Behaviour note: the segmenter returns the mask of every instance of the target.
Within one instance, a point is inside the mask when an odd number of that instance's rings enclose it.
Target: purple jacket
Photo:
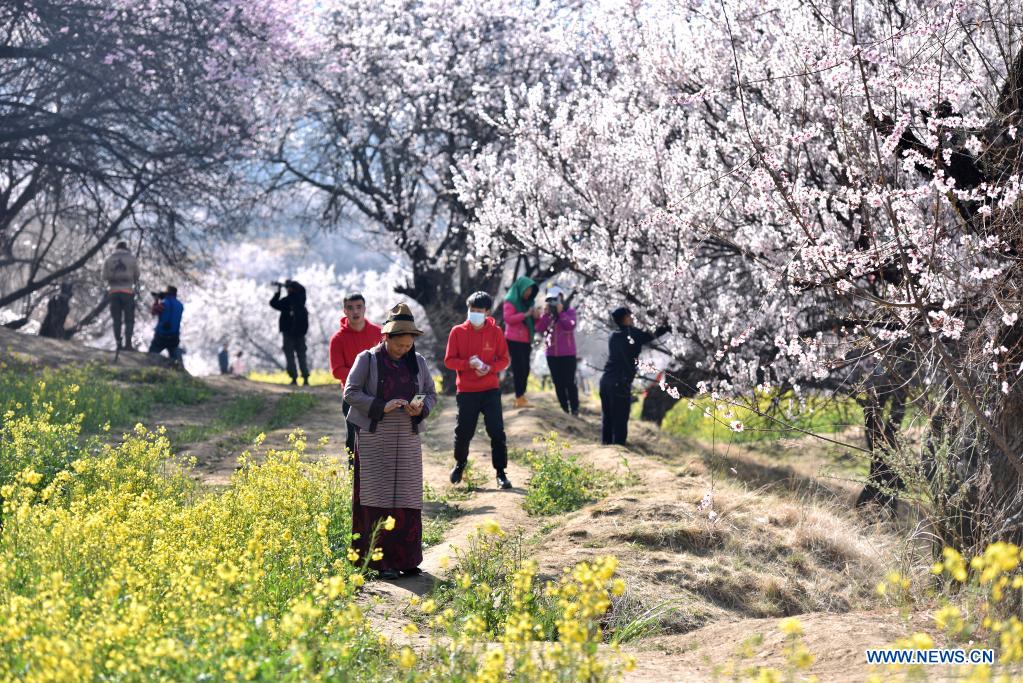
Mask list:
[[[572,308],[566,308],[557,318],[556,323],[551,313],[544,313],[534,326],[537,333],[542,333],[547,356],[560,357],[568,356],[576,357],[576,345],[574,333],[576,325],[576,311]]]

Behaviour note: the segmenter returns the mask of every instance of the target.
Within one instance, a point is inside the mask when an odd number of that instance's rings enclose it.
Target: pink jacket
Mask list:
[[[508,341],[530,343],[530,337],[529,330],[525,322],[526,318],[529,317],[528,313],[517,311],[515,305],[506,300],[503,305],[503,315],[505,326],[505,336]]]
[[[535,329],[538,334],[542,334],[547,356],[555,357],[576,356],[576,344],[574,334],[576,323],[576,311],[572,308],[565,308],[555,322],[553,316],[549,313],[545,313],[536,323]]]

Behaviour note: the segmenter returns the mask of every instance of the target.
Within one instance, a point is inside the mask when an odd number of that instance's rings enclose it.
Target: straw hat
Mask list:
[[[411,334],[417,336],[424,334],[421,330],[416,327],[411,310],[408,305],[404,303],[399,303],[390,310],[388,316],[381,330],[383,334],[399,335],[404,334]]]

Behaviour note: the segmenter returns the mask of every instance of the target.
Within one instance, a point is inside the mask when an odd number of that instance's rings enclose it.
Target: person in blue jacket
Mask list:
[[[183,305],[177,298],[177,289],[173,286],[168,286],[165,292],[153,292],[154,302],[151,309],[151,313],[158,317],[153,339],[148,349],[149,353],[159,354],[164,350],[168,351],[169,356],[174,360],[181,361],[182,357],[180,346],[180,327],[183,311]]]

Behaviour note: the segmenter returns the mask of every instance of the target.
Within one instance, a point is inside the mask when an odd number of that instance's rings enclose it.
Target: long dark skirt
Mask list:
[[[398,571],[416,568],[423,561],[422,546],[422,519],[421,510],[412,508],[386,508],[367,506],[360,504],[359,458],[357,450],[354,456],[354,468],[352,522],[353,535],[358,534],[359,538],[352,541],[352,546],[359,551],[360,560],[356,563],[361,566],[364,557],[371,554],[370,542],[375,526],[391,515],[396,521],[394,529],[387,532],[381,525],[373,547],[383,548],[383,559],[376,562],[370,561],[369,567],[378,571],[389,569]]]

